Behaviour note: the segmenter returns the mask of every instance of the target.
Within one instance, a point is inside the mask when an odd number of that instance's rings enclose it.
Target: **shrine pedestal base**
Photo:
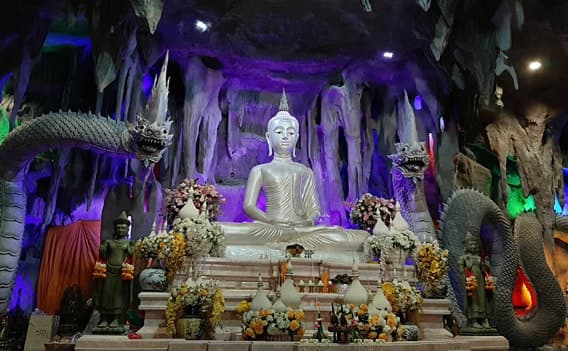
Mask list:
[[[440,340],[409,342],[392,342],[383,344],[371,343],[334,344],[328,343],[293,342],[233,341],[214,341],[203,340],[191,341],[179,339],[150,339],[130,340],[124,336],[87,335],[80,338],[76,345],[75,351],[184,351],[188,350],[201,351],[345,351],[462,351],[495,351],[508,350],[508,344],[504,338],[496,337],[458,337],[446,340]]]

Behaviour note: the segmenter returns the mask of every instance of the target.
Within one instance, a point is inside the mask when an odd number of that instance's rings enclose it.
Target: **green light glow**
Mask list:
[[[8,115],[4,109],[0,107],[0,145],[9,133],[9,120]]]
[[[508,187],[507,191],[508,193],[507,210],[509,214],[512,219],[516,218],[519,214],[536,210],[536,204],[532,195],[526,198],[524,197],[523,190],[521,184],[520,178],[517,172],[513,173],[508,171],[507,177],[507,181]]]

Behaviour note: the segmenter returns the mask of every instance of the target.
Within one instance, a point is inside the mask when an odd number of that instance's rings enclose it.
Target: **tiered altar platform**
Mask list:
[[[421,331],[421,340],[417,342],[397,342],[382,344],[370,343],[348,344],[312,343],[307,340],[299,342],[283,342],[241,341],[241,324],[236,312],[236,307],[242,300],[251,298],[256,292],[259,273],[269,295],[273,295],[281,279],[281,268],[286,261],[282,259],[248,260],[236,260],[225,258],[207,258],[200,261],[197,265],[198,274],[218,280],[220,287],[224,288],[225,310],[220,328],[216,331],[216,340],[189,341],[168,338],[165,326],[165,313],[169,292],[142,292],[139,296],[141,302],[139,309],[145,312],[145,325],[138,333],[143,336],[143,340],[130,340],[125,336],[101,336],[87,335],[78,340],[76,350],[86,351],[137,350],[143,351],[174,350],[230,351],[297,350],[307,351],[338,350],[427,350],[445,351],[456,350],[508,350],[508,345],[505,339],[500,337],[455,337],[443,327],[443,316],[450,314],[449,301],[442,299],[425,299],[419,324]],[[331,278],[337,275],[350,274],[352,268],[351,264],[300,258],[292,258],[295,284],[302,280],[317,283],[324,272]],[[312,332],[318,304],[325,324],[329,326],[329,315],[332,301],[341,301],[344,296],[340,293],[312,292],[303,292],[301,307],[305,313],[305,319],[307,330],[305,337],[309,338]],[[379,264],[359,264],[360,279],[363,285],[375,293],[379,276]],[[382,279],[387,280],[394,278],[414,281],[414,267],[406,265],[402,272],[393,271],[387,267],[382,274]],[[180,282],[185,280],[190,271],[187,265],[177,274],[175,281]]]
[[[371,343],[334,344],[300,342],[227,341],[213,340],[190,341],[179,339],[152,339],[130,340],[125,336],[100,336],[88,335],[79,339],[75,349],[77,351],[206,351],[338,351],[348,350],[353,351],[386,351],[390,350],[399,351],[501,351],[510,349],[507,342],[503,337],[496,336],[478,337],[458,337],[447,340],[426,340],[414,342],[394,342],[381,344]]]

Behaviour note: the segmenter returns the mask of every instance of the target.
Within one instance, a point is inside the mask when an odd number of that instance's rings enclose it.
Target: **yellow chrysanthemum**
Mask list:
[[[249,327],[249,328],[246,329],[245,332],[246,337],[251,338],[255,335],[255,333],[253,329]]]
[[[289,326],[290,330],[295,331],[299,329],[300,327],[300,323],[296,320],[292,320],[294,321],[291,321]]]

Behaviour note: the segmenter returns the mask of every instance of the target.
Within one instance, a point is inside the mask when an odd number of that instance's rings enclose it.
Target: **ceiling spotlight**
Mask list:
[[[200,20],[196,20],[195,23],[195,27],[198,31],[202,32],[202,33],[207,31],[209,29],[210,25],[207,23]]]
[[[531,71],[535,71],[539,70],[542,66],[542,63],[540,61],[536,60],[529,62],[528,67],[529,70]]]
[[[385,51],[384,53],[383,51],[383,57],[388,59],[392,59],[394,55],[394,53],[389,51]]]

